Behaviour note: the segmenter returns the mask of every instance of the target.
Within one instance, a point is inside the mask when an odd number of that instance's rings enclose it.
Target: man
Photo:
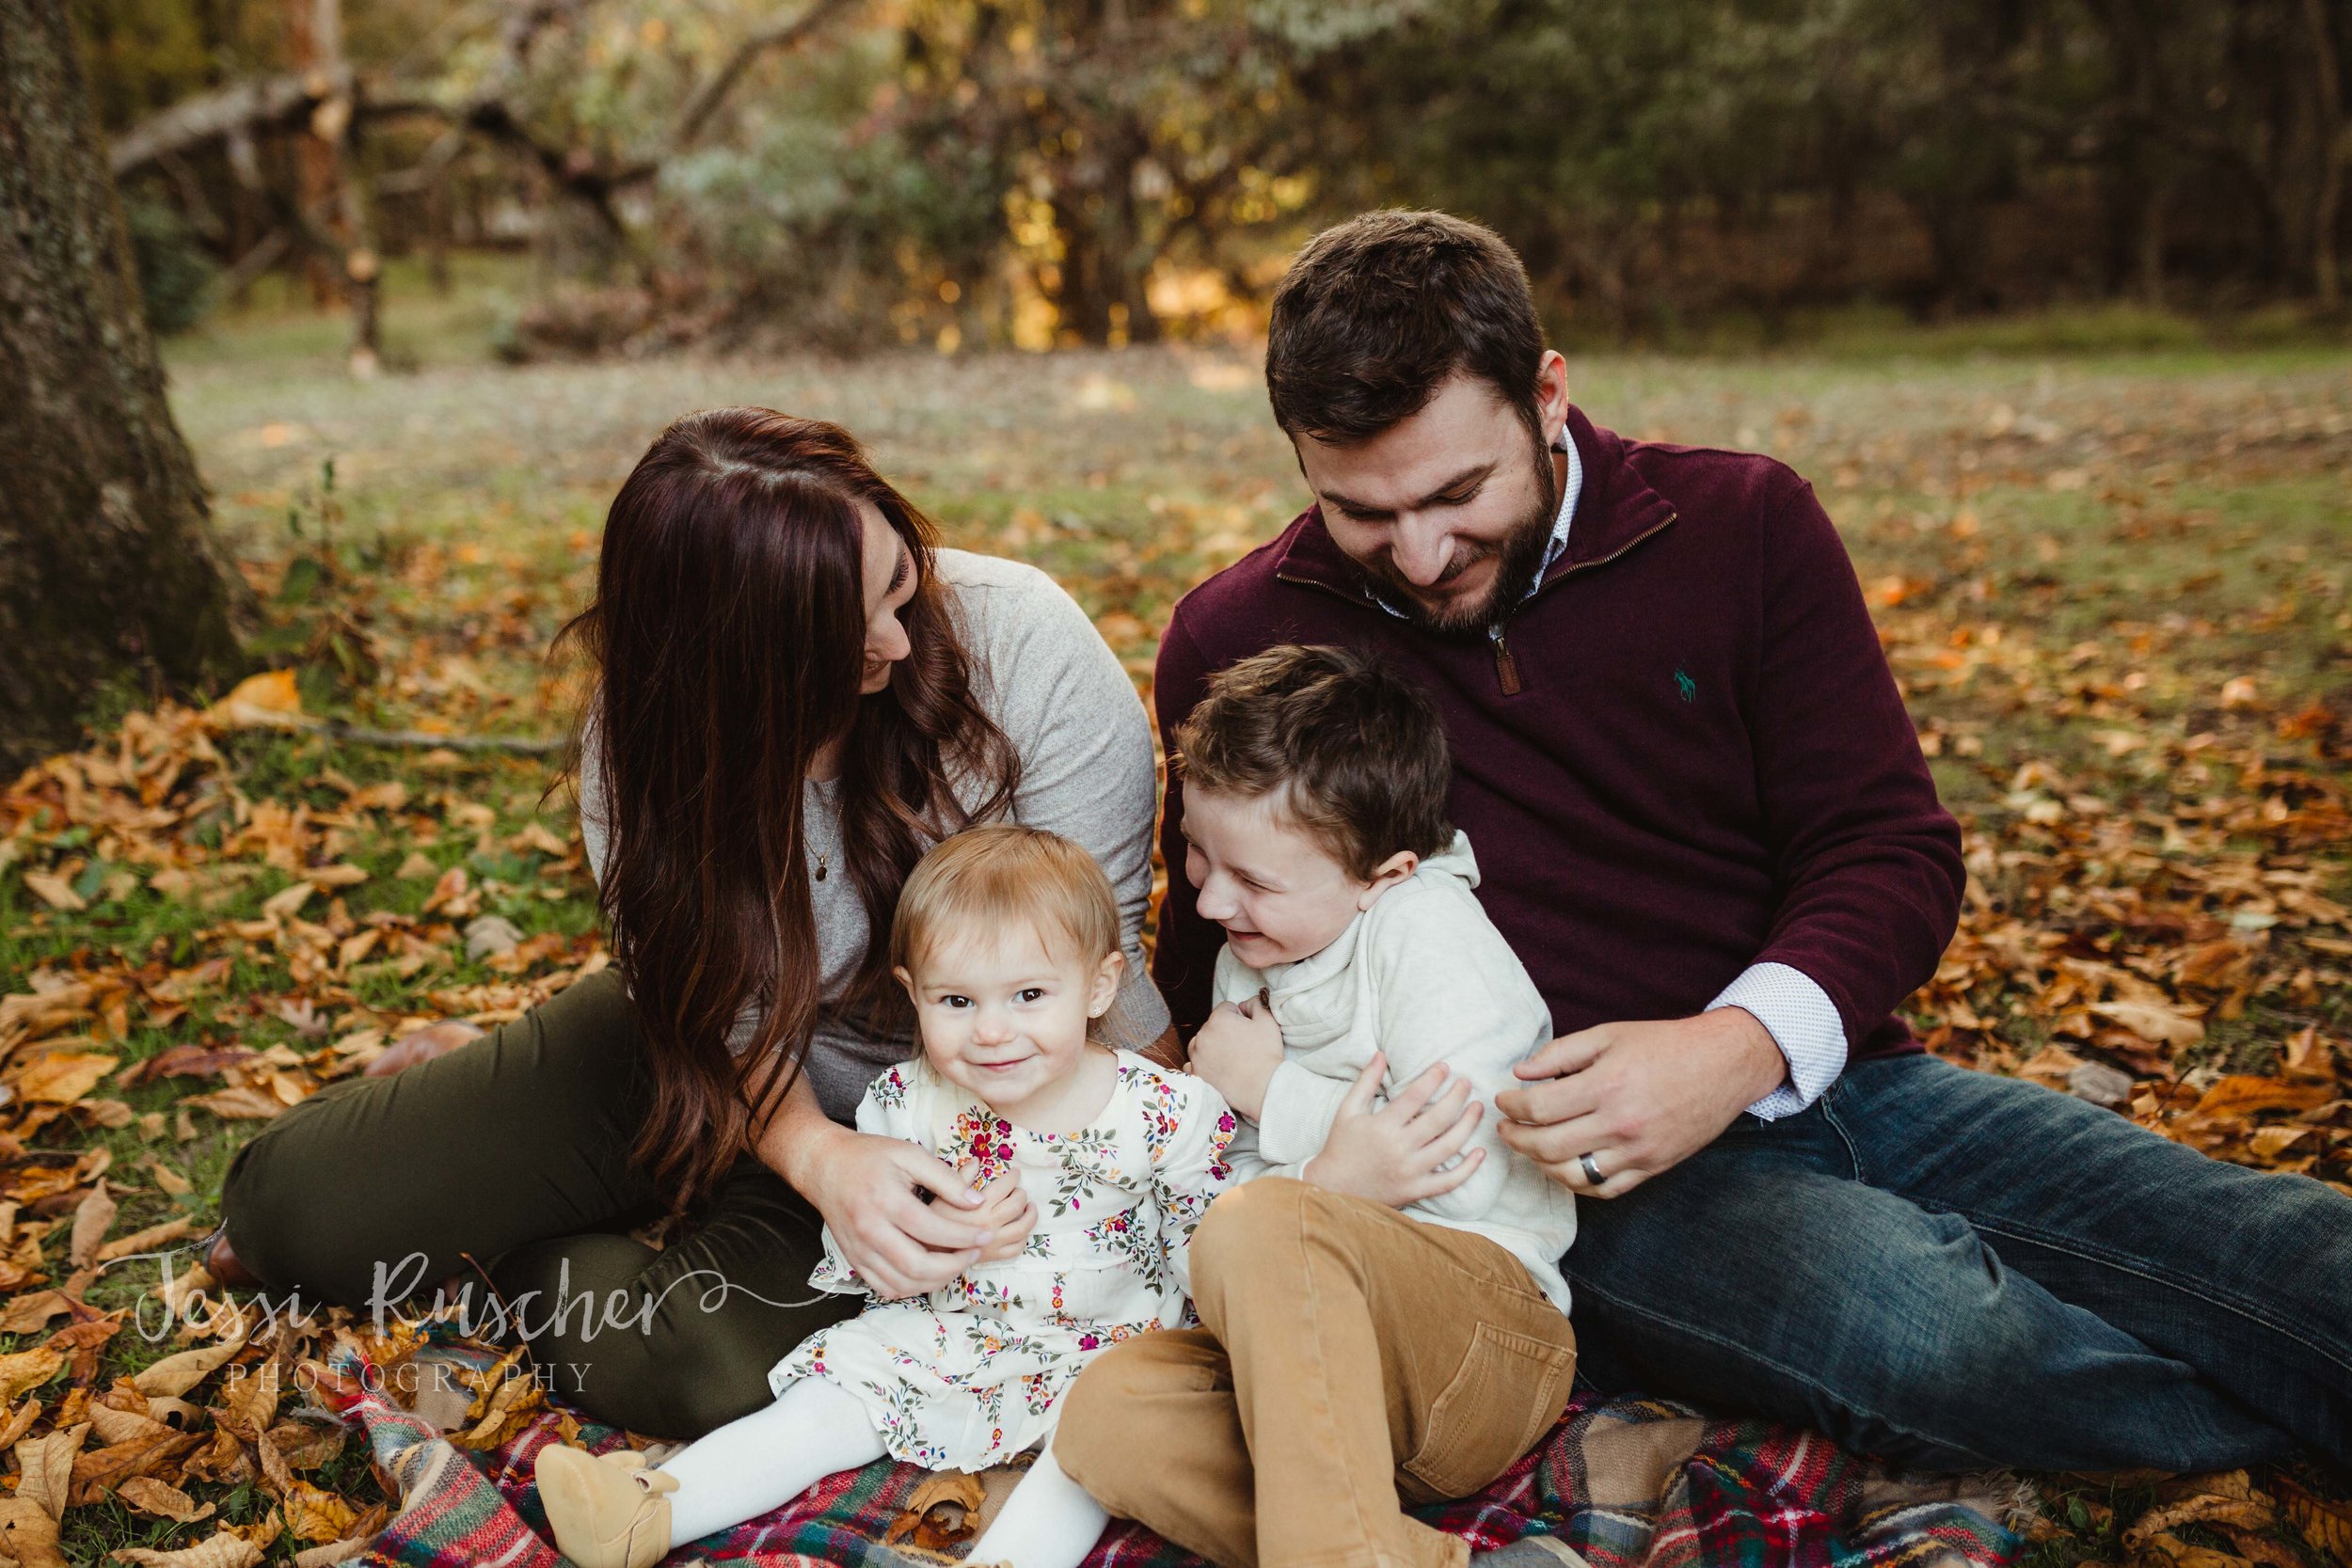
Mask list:
[[[1957,827],[1941,807],[1840,540],[1804,481],[1758,455],[1624,440],[1569,404],[1563,357],[1546,349],[1518,258],[1489,230],[1437,214],[1375,213],[1325,231],[1303,250],[1275,299],[1266,368],[1271,401],[1317,503],[1272,541],[1182,601],[1161,644],[1156,698],[1162,735],[1173,735],[1215,671],[1278,642],[1332,642],[1373,651],[1425,686],[1443,710],[1457,763],[1451,807],[1485,874],[1478,896],[1538,982],[1559,1036],[1519,1070],[1527,1086],[1497,1097],[1506,1139],[1581,1196],[1581,1236],[1565,1260],[1586,1372],[1599,1381],[1781,1418],[1913,1467],[2220,1469],[2311,1448],[2352,1459],[2352,1201],[2308,1179],[2262,1175],[2211,1161],[2079,1101],[1924,1055],[1893,1009],[1935,970],[1964,885]],[[1178,875],[1163,906],[1155,973],[1184,1029],[1201,1023],[1219,933]],[[1169,865],[1184,864],[1182,789],[1169,785],[1164,840]]]

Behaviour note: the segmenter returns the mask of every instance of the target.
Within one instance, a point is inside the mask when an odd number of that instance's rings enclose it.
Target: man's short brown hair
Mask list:
[[[1445,812],[1452,773],[1448,742],[1437,707],[1420,688],[1362,654],[1340,647],[1280,645],[1228,667],[1210,678],[1206,696],[1176,732],[1174,765],[1185,784],[1255,798],[1272,796],[1357,879],[1370,881],[1382,862],[1404,850],[1427,858],[1446,848],[1454,834]]]
[[[1439,212],[1391,211],[1368,213],[1319,233],[1302,249],[1277,290],[1271,312],[1265,373],[1273,413],[1285,433],[1342,447],[1372,439],[1418,412],[1457,372],[1484,381],[1539,436],[1538,372],[1546,344],[1521,260],[1499,235],[1485,227]]]

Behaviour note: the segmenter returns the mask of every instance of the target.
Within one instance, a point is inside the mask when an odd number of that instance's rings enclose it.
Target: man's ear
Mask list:
[[[1537,375],[1537,409],[1547,442],[1556,440],[1564,427],[1569,404],[1567,368],[1564,356],[1555,350],[1546,349],[1541,358]]]
[[[1098,1019],[1107,1012],[1117,993],[1126,962],[1123,953],[1116,950],[1105,956],[1097,971],[1089,995],[1088,1016],[1091,1019]]]
[[[1417,852],[1404,850],[1392,855],[1376,868],[1357,900],[1359,911],[1368,910],[1387,891],[1413,875],[1422,862]]]

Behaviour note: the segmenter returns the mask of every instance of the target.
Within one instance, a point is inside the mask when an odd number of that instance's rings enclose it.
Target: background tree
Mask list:
[[[0,763],[10,767],[74,738],[76,721],[105,684],[131,675],[190,685],[228,669],[236,657],[230,583],[209,535],[205,499],[193,463],[166,406],[162,374],[142,313],[127,232],[97,133],[77,46],[67,16],[48,0],[0,0],[0,449],[9,453],[8,482],[0,487]]]

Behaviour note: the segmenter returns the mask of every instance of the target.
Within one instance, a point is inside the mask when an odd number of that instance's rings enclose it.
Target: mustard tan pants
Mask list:
[[[1112,1513],[1136,1520],[1225,1568],[1463,1568],[1467,1544],[1409,1518],[1403,1507],[1474,1494],[1527,1451],[1556,1420],[1569,1396],[1576,1356],[1570,1325],[1509,1253],[1486,1238],[1416,1221],[1384,1206],[1271,1176],[1237,1188],[1214,1203],[1191,1241],[1190,1274],[1202,1329],[1148,1334],[1104,1352],[1068,1392],[1054,1445],[1060,1465]]]

